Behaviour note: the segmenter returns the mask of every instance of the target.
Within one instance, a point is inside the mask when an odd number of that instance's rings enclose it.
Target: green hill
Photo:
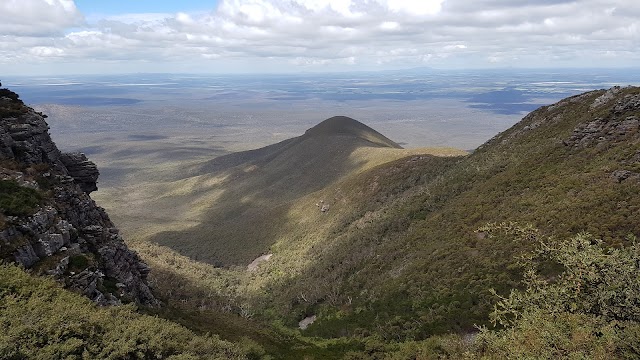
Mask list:
[[[534,245],[501,238],[487,238],[480,228],[487,223],[515,222],[532,225],[547,237],[564,238],[587,231],[614,247],[628,245],[623,239],[640,233],[638,165],[640,150],[638,127],[640,89],[634,88],[591,92],[539,109],[468,156],[460,158],[411,160],[406,159],[376,168],[351,180],[351,186],[340,188],[349,210],[331,215],[338,217],[322,242],[317,242],[305,256],[314,260],[274,293],[281,295],[277,303],[287,303],[307,314],[319,313],[319,320],[309,329],[310,333],[329,336],[376,332],[387,338],[420,338],[447,331],[472,331],[474,324],[483,324],[493,301],[487,289],[494,288],[503,293],[519,284],[522,274],[514,258]],[[305,301],[294,301],[306,290]],[[267,266],[275,266],[278,253]]]
[[[627,249],[640,232],[640,143],[640,89],[631,87],[588,92],[536,110],[468,155],[451,150],[402,150],[389,140],[355,122],[334,118],[313,128],[302,136],[260,149],[221,157],[186,169],[182,180],[130,189],[149,200],[144,206],[113,210],[120,225],[136,234],[133,246],[155,270],[151,275],[160,298],[179,311],[223,308],[251,319],[265,320],[296,327],[298,321],[314,315],[316,320],[302,334],[331,338],[350,336],[363,341],[351,358],[430,358],[436,353],[454,358],[503,357],[512,352],[528,357],[555,341],[574,341],[576,349],[554,342],[558,352],[545,352],[544,357],[556,357],[564,351],[591,357],[615,357],[620,341],[634,348],[635,315],[624,316],[620,334],[610,328],[613,323],[578,307],[555,315],[544,314],[545,302],[520,307],[527,315],[505,332],[483,332],[475,342],[476,325],[488,325],[499,296],[507,297],[511,290],[529,288],[519,257],[537,250],[544,238],[549,249],[586,231],[604,254],[597,260],[606,263],[610,249]],[[567,275],[569,255],[561,260],[535,262],[534,270],[552,287],[556,279],[588,277],[581,282],[582,292],[594,286],[585,271]],[[601,290],[605,295],[621,292],[635,299],[638,289],[620,290],[617,280]],[[554,305],[573,302],[562,287]],[[536,285],[528,294],[547,294],[548,288]],[[254,265],[248,272],[247,265],[261,255],[270,255]],[[616,303],[598,304],[607,311]],[[596,265],[606,273],[607,265]]]
[[[193,292],[213,292],[231,300],[237,311],[268,319],[284,319],[291,326],[306,316],[317,315],[317,320],[305,333],[327,337],[376,335],[388,340],[422,339],[438,333],[475,331],[474,324],[486,324],[495,299],[488,289],[495,288],[501,295],[520,286],[522,271],[516,264],[517,256],[532,249],[535,244],[504,237],[489,237],[480,229],[488,223],[516,222],[539,229],[541,235],[559,239],[587,231],[612,246],[625,246],[628,235],[640,233],[638,165],[638,88],[614,89],[583,94],[537,110],[469,155],[449,158],[418,154],[396,160],[386,158],[375,166],[343,167],[342,176],[328,175],[333,181],[310,184],[294,169],[302,169],[313,178],[324,173],[312,171],[322,162],[337,156],[316,137],[294,140],[316,144],[306,152],[290,145],[293,141],[282,143],[254,159],[255,168],[237,168],[233,181],[236,190],[226,190],[220,207],[205,214],[210,221],[183,232],[159,233],[152,239],[197,259],[206,259],[206,253],[225,254],[219,264],[241,265],[219,270],[173,254],[148,242],[136,247],[154,266],[171,271],[192,284],[184,288],[183,299]],[[250,273],[244,267],[259,254],[273,254]],[[319,201],[331,207],[326,213],[319,210]],[[177,261],[181,270],[169,270]],[[306,161],[292,161],[299,156]]]
[[[406,150],[369,127],[353,119],[345,117],[333,117],[322,122],[302,135],[264,148],[226,155],[186,169],[184,179],[173,182],[160,184],[145,184],[139,187],[148,192],[157,185],[160,199],[155,201],[156,207],[145,201],[137,216],[157,216],[157,209],[164,209],[165,214],[171,211],[177,218],[182,213],[191,212],[193,225],[185,228],[182,221],[177,230],[171,232],[166,223],[161,223],[156,232],[146,237],[152,242],[169,247],[196,260],[203,261],[219,266],[245,266],[261,255],[268,253],[271,247],[284,235],[281,230],[290,226],[289,213],[292,206],[306,196],[326,188],[347,176],[355,174],[382,163],[418,152],[430,151],[444,155],[459,155],[463,152],[453,149]],[[313,206],[313,216],[319,214],[321,209]]]

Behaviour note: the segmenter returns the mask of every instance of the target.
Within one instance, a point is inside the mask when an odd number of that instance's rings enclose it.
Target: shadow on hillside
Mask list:
[[[195,260],[209,263],[215,266],[245,266],[257,257],[268,252],[271,245],[275,243],[288,226],[290,208],[295,200],[326,187],[342,177],[362,167],[366,161],[354,160],[350,155],[361,146],[372,146],[371,142],[351,136],[333,136],[329,137],[301,137],[288,140],[262,149],[224,156],[207,164],[200,170],[212,175],[226,175],[225,180],[214,188],[223,192],[211,207],[203,211],[201,224],[187,230],[160,232],[149,239],[153,242],[168,247]]]

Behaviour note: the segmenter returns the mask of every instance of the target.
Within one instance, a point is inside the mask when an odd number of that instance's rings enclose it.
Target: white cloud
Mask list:
[[[44,58],[61,56],[64,54],[64,50],[59,48],[44,46],[37,46],[32,48],[28,51],[33,55],[38,57],[42,57]]]
[[[138,62],[151,62],[170,71],[177,64],[201,64],[194,69],[206,69],[205,64],[222,64],[215,69],[235,68],[238,63],[249,71],[260,71],[263,66],[287,72],[297,66],[305,68],[334,69],[389,67],[409,67],[427,63],[433,66],[458,66],[479,67],[492,65],[515,66],[597,65],[599,61],[621,66],[635,64],[640,58],[640,2],[633,0],[537,0],[477,0],[473,2],[457,0],[221,0],[216,10],[208,13],[144,14],[121,14],[80,26],[83,18],[71,0],[2,0],[0,16],[0,64],[37,64],[42,61],[107,62],[126,71],[143,71]],[[22,19],[16,20],[18,13],[25,14]]]
[[[400,25],[398,22],[392,21],[386,21],[379,25],[382,30],[387,30],[392,31],[397,29],[401,26]]]
[[[48,36],[60,34],[68,27],[80,25],[83,21],[83,17],[77,9],[73,0],[2,0],[0,3],[0,35],[26,36]]]
[[[441,11],[443,0],[387,0],[383,1],[389,10],[397,12],[404,12],[411,15],[431,15],[436,14]]]

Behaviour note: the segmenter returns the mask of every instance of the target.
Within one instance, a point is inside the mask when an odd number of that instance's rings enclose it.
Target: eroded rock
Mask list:
[[[88,160],[85,154],[77,152],[78,153],[63,153],[60,159],[65,166],[69,174],[76,182],[84,192],[89,193],[97,190],[97,181],[99,176],[99,172],[95,163]]]
[[[143,305],[154,306],[160,305],[148,286],[147,279],[150,269],[141,260],[137,254],[128,248],[104,210],[95,204],[88,194],[97,189],[96,184],[99,173],[97,167],[81,153],[62,154],[50,138],[47,124],[42,115],[26,107],[22,107],[19,115],[0,117],[0,162],[11,166],[0,165],[0,179],[13,181],[19,186],[35,189],[42,198],[40,206],[27,216],[8,216],[0,214],[3,221],[0,226],[0,259],[17,263],[26,268],[37,268],[41,273],[51,275],[70,288],[83,294],[102,305],[116,305],[121,303],[121,298]],[[123,286],[109,286],[117,283]]]
[[[578,147],[586,147],[604,143],[612,143],[622,141],[628,136],[636,135],[640,129],[640,118],[636,115],[629,115],[635,113],[640,112],[640,95],[628,95],[618,101],[613,105],[609,114],[604,117],[598,117],[588,122],[582,123],[575,128],[571,136],[562,142],[567,146]]]

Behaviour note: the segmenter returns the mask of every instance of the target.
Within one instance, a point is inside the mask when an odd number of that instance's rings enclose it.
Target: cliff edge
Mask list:
[[[44,115],[27,106],[20,100],[18,95],[7,89],[0,89],[0,260],[17,263],[35,273],[53,276],[67,288],[80,292],[100,305],[118,305],[124,302],[131,302],[147,306],[156,306],[160,303],[152,294],[147,281],[150,269],[138,256],[126,246],[118,230],[111,221],[105,211],[90,198],[89,193],[97,189],[96,185],[99,173],[97,167],[81,153],[62,154],[50,137]]]

